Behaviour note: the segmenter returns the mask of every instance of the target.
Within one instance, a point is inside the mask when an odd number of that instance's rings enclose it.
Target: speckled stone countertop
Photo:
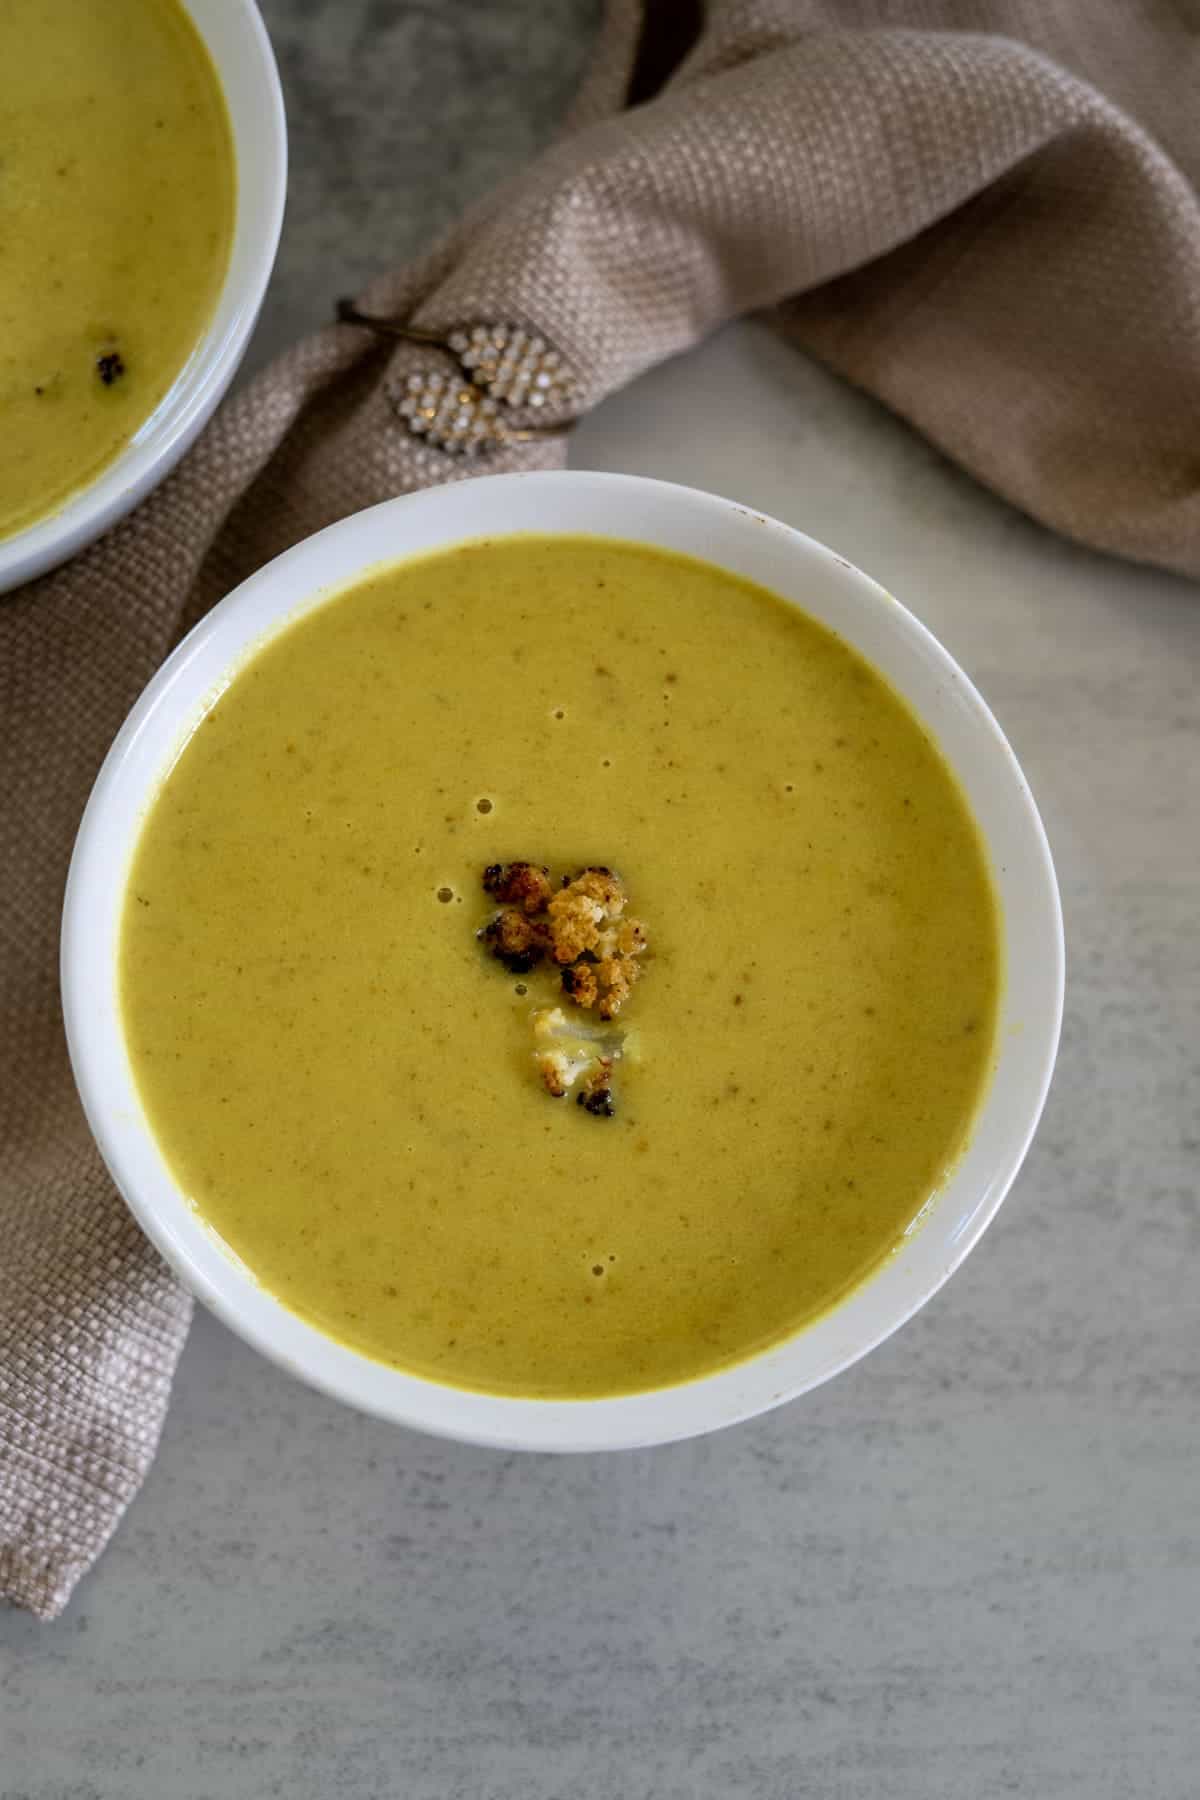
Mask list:
[[[1070,940],[1068,1011],[1060,1067],[1040,1135],[1016,1188],[972,1260],[914,1323],[829,1388],[715,1439],[635,1455],[560,1460],[501,1455],[432,1442],[353,1415],[289,1380],[210,1319],[197,1316],[156,1468],[103,1561],[56,1624],[0,1612],[0,1795],[9,1800],[710,1800],[991,1800],[1194,1800],[1200,1739],[1200,1121],[1200,594],[1187,584],[1073,550],[986,495],[884,414],[754,326],[739,326],[609,402],[577,434],[575,464],[652,473],[726,492],[812,531],[866,567],[919,613],[983,687],[1032,779],[1058,860]],[[584,56],[595,9],[527,0],[269,0],[292,115],[293,181],[285,245],[254,360],[325,316],[327,299],[409,252],[452,211],[546,136]]]

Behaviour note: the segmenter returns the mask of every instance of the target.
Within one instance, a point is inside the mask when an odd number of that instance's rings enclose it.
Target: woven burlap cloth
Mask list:
[[[1186,0],[714,0],[702,16],[681,0],[646,9],[624,0],[608,12],[588,78],[557,143],[462,222],[418,266],[376,282],[359,304],[438,331],[468,321],[525,323],[554,344],[575,372],[582,409],[733,315],[763,308],[806,349],[882,399],[980,479],[1047,524],[1092,545],[1194,574],[1200,566],[1200,15]],[[490,469],[558,465],[563,441],[542,438],[468,466],[413,439],[388,399],[407,374],[450,359],[334,324],[284,356],[220,412],[179,470],[125,523],[71,565],[0,602],[0,1592],[50,1618],[107,1541],[152,1460],[191,1304],[133,1225],[90,1144],[68,1073],[55,972],[59,908],[73,835],[94,774],[126,710],[182,631],[245,575],[304,535],[353,510],[410,488]]]

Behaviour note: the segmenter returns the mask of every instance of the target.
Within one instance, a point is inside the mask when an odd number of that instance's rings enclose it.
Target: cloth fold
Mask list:
[[[1109,9],[1063,0],[714,0],[708,8],[614,0],[563,134],[540,158],[476,207],[415,266],[371,284],[360,309],[443,333],[471,323],[524,325],[559,350],[577,384],[563,421],[740,312],[766,310],[788,336],[888,404],[980,479],[1045,523],[1095,547],[1200,574],[1200,201],[1200,26],[1189,8],[1144,0]],[[410,375],[456,370],[450,354],[338,323],[289,351],[220,411],[182,465],[127,521],[69,565],[0,602],[0,1034],[6,1077],[0,1085],[0,1595],[50,1618],[106,1542],[153,1456],[191,1305],[134,1227],[92,1149],[70,1082],[55,981],[58,914],[74,830],[100,759],[129,705],[180,634],[238,581],[301,537],[361,506],[437,481],[563,462],[564,441],[543,436],[467,463],[412,435],[394,406]]]

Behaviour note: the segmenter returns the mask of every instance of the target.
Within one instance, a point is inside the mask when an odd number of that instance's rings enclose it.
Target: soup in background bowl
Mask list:
[[[0,105],[6,149],[1,213],[7,254],[0,264],[0,407],[6,424],[0,447],[0,591],[63,560],[116,520],[168,471],[210,414],[238,365],[265,289],[281,223],[286,161],[282,105],[273,59],[253,0],[57,0],[14,0],[0,11],[0,49],[9,68],[21,70]]]
[[[1049,852],[1024,781],[983,702],[921,626],[864,576],[798,533],[712,497],[633,478],[557,474],[491,478],[387,503],[290,551],[217,608],[156,676],[112,750],[81,828],[64,918],[64,996],[73,1060],[93,1132],[130,1206],[191,1286],[246,1336],[322,1387],[396,1419],[480,1441],[565,1450],[653,1442],[728,1423],[814,1385],[867,1350],[934,1292],[984,1228],[1019,1165],[1050,1078],[1061,1003],[1061,926]],[[511,888],[518,860],[542,889]]]

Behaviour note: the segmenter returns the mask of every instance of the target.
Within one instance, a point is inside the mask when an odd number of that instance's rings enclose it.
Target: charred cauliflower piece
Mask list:
[[[518,906],[529,916],[542,911],[550,900],[552,891],[548,870],[526,862],[518,861],[503,865],[499,864],[491,865],[483,871],[483,888],[503,905]]]
[[[491,865],[483,871],[484,890],[503,904],[503,909],[478,934],[495,956],[514,974],[527,973],[540,961],[550,944],[549,930],[543,914],[552,891],[548,871],[528,862],[520,861],[504,865]]]
[[[540,961],[547,947],[547,934],[544,927],[517,908],[508,908],[496,915],[479,934],[494,956],[514,974],[527,973]]]
[[[596,965],[592,962],[582,960],[562,968],[561,981],[563,992],[585,1009],[594,1008],[599,998],[599,987]]]

